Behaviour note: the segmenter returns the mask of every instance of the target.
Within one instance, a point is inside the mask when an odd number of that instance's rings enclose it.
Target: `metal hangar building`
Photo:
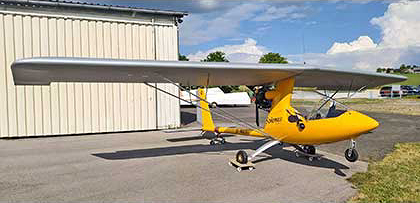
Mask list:
[[[18,0],[0,0],[0,138],[15,137],[61,135],[147,130],[172,128],[180,126],[180,111],[179,100],[140,83],[54,83],[49,86],[14,86],[10,67],[11,63],[17,59],[31,57],[47,56],[54,57],[83,57],[129,59],[166,60],[178,60],[178,24],[187,13],[183,12],[157,10],[62,1]],[[174,94],[179,95],[179,89],[171,84],[154,84]]]

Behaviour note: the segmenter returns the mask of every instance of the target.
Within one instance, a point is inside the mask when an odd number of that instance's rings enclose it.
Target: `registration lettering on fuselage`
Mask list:
[[[281,123],[282,119],[282,117],[275,117],[273,118],[267,118],[266,120],[266,124]]]

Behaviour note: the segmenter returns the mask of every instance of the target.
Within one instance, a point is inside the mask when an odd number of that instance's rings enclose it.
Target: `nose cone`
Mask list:
[[[359,121],[363,127],[362,127],[364,130],[364,132],[368,132],[373,130],[377,128],[379,126],[379,122],[378,122],[374,119],[366,115],[360,113],[360,121]]]

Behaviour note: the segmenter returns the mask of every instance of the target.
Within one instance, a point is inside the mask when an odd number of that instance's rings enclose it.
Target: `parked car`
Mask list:
[[[420,94],[420,90],[415,87],[416,86],[405,85],[401,85],[401,89],[404,90],[408,91],[407,92],[407,95],[418,95]]]
[[[401,92],[402,94],[401,96],[405,96],[408,95],[408,91],[405,87],[404,89],[401,85],[401,91],[399,91],[394,89],[393,91],[392,86],[385,86],[380,89],[380,93],[381,97],[399,97]]]
[[[207,96],[207,100],[211,105],[212,106],[222,105],[241,106],[246,106],[251,104],[251,100],[249,96],[246,92],[224,93],[220,88],[216,87],[217,88],[208,88]],[[189,102],[192,102],[195,106],[197,104],[198,100],[199,99],[190,94],[186,91],[182,91],[181,94],[181,99],[188,101],[190,101],[186,102],[181,100],[181,105],[193,105]],[[196,95],[197,95],[197,90],[191,90],[190,92]]]

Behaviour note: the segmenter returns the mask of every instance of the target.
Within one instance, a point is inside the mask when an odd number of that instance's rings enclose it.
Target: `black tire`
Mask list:
[[[350,150],[352,149],[347,149],[345,152],[345,156],[346,160],[350,162],[354,162],[357,161],[359,156],[357,151],[356,149]],[[349,155],[349,151],[351,150],[351,152]]]
[[[310,145],[305,145],[303,148],[303,149],[305,153],[313,155],[316,154],[316,148],[314,146]]]
[[[223,144],[227,143],[226,142],[226,140],[225,139],[221,139],[220,143]]]
[[[210,145],[215,145],[216,144],[214,140],[211,140],[210,143]]]
[[[241,150],[237,152],[236,157],[236,161],[241,164],[246,164],[248,161],[248,156],[246,152],[242,150]]]
[[[216,108],[218,104],[216,102],[212,102],[211,104],[211,108]]]

